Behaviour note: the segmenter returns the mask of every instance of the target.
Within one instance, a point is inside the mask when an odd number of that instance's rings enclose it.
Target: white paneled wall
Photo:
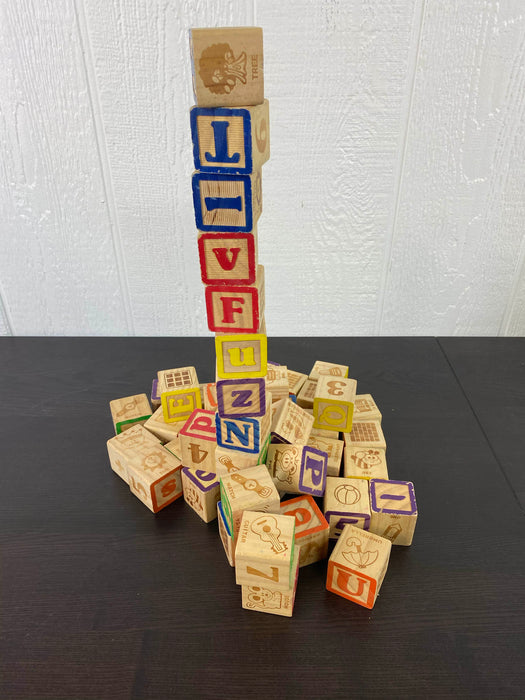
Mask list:
[[[263,168],[263,214],[259,223],[260,262],[266,266],[266,318],[269,335],[525,335],[525,7],[522,0],[293,0],[0,0],[0,335],[208,335],[199,271],[190,179],[193,168],[188,113],[192,100],[187,30],[192,26],[259,25],[265,30],[265,90],[271,108],[271,160]]]

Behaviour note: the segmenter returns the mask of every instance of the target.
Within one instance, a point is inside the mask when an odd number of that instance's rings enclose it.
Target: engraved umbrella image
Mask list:
[[[365,568],[371,565],[377,560],[378,554],[378,550],[364,551],[362,549],[362,543],[360,539],[353,537],[346,540],[345,544],[349,547],[348,551],[342,553],[342,555],[348,562],[361,568]]]

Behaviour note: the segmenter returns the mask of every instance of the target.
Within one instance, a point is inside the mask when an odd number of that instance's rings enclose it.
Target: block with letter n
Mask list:
[[[190,110],[190,118],[195,170],[203,172],[230,174],[248,174],[260,168],[269,158],[270,151],[269,142],[269,104],[267,99],[262,104],[237,108],[206,108],[195,106]]]
[[[200,231],[219,232],[251,232],[255,225],[262,211],[262,194],[261,171],[259,170],[249,175],[224,175],[220,174],[195,172],[193,176],[193,195],[196,225]]]
[[[217,335],[215,339],[217,360],[217,376],[223,379],[265,377],[267,369],[267,337],[263,334],[239,334],[237,335]]]
[[[249,232],[212,234],[214,233],[203,233],[199,235],[198,242],[199,256],[202,282],[206,285],[251,285],[256,281],[257,267],[257,246],[256,231]]]
[[[245,416],[239,419],[222,417],[218,412],[216,415],[216,430],[217,446],[237,451],[247,452],[253,454],[259,454],[261,451],[270,429],[271,411],[271,395],[267,393],[264,411],[259,417],[251,417]]]
[[[318,429],[331,430],[337,432],[350,432],[352,428],[352,421],[357,385],[356,380],[342,377],[338,378],[321,374],[317,384],[313,407],[315,421],[314,428]]]
[[[208,328],[214,332],[257,333],[264,311],[264,267],[260,264],[258,267],[256,284],[248,286],[228,285],[210,285],[205,287],[205,293],[208,323]]]

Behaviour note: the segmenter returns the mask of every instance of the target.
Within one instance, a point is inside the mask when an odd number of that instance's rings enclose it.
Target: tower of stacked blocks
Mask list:
[[[370,394],[357,395],[357,380],[349,378],[347,366],[317,360],[308,376],[267,360],[267,341],[264,318],[264,268],[258,262],[257,222],[262,210],[261,166],[269,159],[269,103],[264,98],[262,29],[253,27],[190,30],[190,36],[195,102],[190,115],[195,170],[192,180],[198,250],[209,328],[215,335],[216,360],[215,381],[200,385],[194,366],[160,370],[152,383],[151,406],[145,393],[110,402],[116,435],[107,442],[111,466],[142,502],[155,513],[181,497],[207,523],[217,519],[219,536],[241,592],[243,608],[291,617],[300,568],[327,558],[330,540],[337,542],[328,562],[326,586],[331,591],[368,608],[373,607],[387,568],[392,544],[411,545],[417,514],[413,483],[389,480],[379,410]]]

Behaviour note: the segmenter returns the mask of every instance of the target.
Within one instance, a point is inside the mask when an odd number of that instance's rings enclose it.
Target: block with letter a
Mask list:
[[[196,409],[190,416],[179,433],[180,447],[180,456],[184,466],[215,473],[215,467],[216,432],[215,425],[215,412],[202,409]]]
[[[262,211],[262,193],[261,170],[249,175],[229,175],[195,172],[193,176],[193,194],[196,224],[197,228],[201,231],[218,232],[251,232],[255,225]]]
[[[267,337],[263,334],[240,334],[236,335],[217,335],[215,339],[217,360],[217,376],[224,379],[262,377],[266,376],[267,364]]]
[[[329,559],[326,586],[328,590],[369,609],[373,608],[387,569],[391,548],[390,541],[382,537],[359,529],[351,525],[346,525]]]
[[[206,286],[205,292],[208,322],[208,326],[211,331],[228,333],[232,332],[245,333],[256,333],[259,328],[264,310],[264,269],[262,265],[258,266],[257,283],[251,286],[221,285],[214,285]]]
[[[200,265],[202,282],[206,285],[251,285],[256,281],[257,267],[257,250],[256,229],[252,232],[240,233],[223,233],[219,234],[203,233],[199,235],[198,242]]]
[[[248,174],[260,168],[269,158],[269,104],[267,99],[262,104],[237,108],[206,108],[195,106],[190,110],[190,118],[195,169],[202,172],[210,172],[228,174]]]

